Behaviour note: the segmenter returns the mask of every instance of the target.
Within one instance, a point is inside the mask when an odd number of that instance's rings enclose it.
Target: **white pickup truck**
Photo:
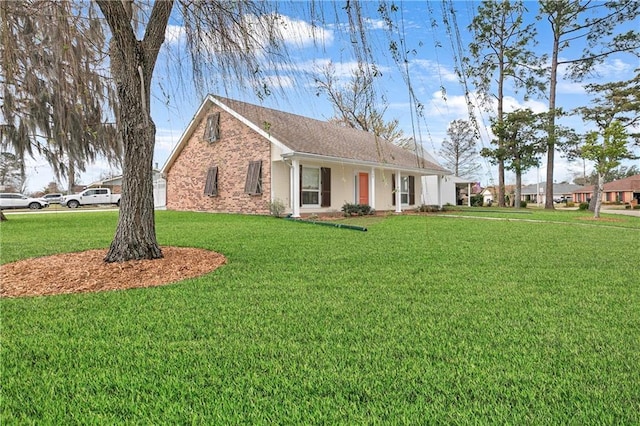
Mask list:
[[[112,194],[109,188],[90,188],[92,189],[87,189],[80,193],[63,196],[60,202],[61,206],[66,206],[70,208],[76,208],[82,205],[114,204],[119,207],[120,203],[121,194]]]

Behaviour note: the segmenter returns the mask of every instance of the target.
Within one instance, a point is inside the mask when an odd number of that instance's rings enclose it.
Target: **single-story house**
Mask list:
[[[161,171],[157,169],[153,169],[153,188],[154,206],[156,209],[164,207],[166,204],[166,181]],[[86,188],[109,188],[112,193],[121,193],[122,187],[122,175],[116,176],[100,180],[87,185]]]
[[[538,184],[534,184],[522,186],[521,191],[521,200],[532,203],[545,203],[545,198],[546,182],[541,182]],[[553,200],[567,200],[571,201],[573,192],[582,189],[583,187],[579,185],[563,183],[557,184],[553,183]]]
[[[450,172],[436,163],[413,151],[401,148],[370,133],[302,116],[209,94],[201,105],[163,167],[162,172],[166,179],[166,204],[168,209],[179,210],[268,214],[272,203],[281,202],[292,217],[310,214],[339,212],[345,203],[367,204],[376,210],[400,212],[424,204],[422,176],[436,176],[435,197],[442,206],[442,190],[439,184]]]
[[[619,203],[635,205],[640,204],[640,174],[603,184],[602,202],[609,203]],[[594,185],[584,187],[573,192],[574,201],[579,202],[588,202],[593,195]]]

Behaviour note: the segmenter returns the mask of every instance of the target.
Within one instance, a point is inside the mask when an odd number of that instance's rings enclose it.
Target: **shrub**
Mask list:
[[[636,210],[640,210],[640,205],[637,205],[633,206],[633,209]]]
[[[579,205],[578,209],[581,210],[587,210],[589,207],[589,203],[583,202],[582,201]]]
[[[283,201],[279,199],[274,199],[273,201],[269,202],[269,206],[270,214],[273,216],[277,217],[281,217],[284,213],[286,209],[286,207]]]
[[[419,212],[436,212],[440,211],[440,207],[436,205],[423,205],[425,204],[421,205],[416,209]]]
[[[341,211],[344,213],[344,216],[352,216],[356,215],[358,216],[369,215],[374,213],[373,209],[367,204],[359,204],[345,203],[342,207]]]
[[[520,200],[520,207],[522,208],[526,208],[527,206],[527,202],[522,200],[521,202]]]
[[[571,201],[567,201],[565,206],[568,207],[575,207],[575,203]]]
[[[479,207],[483,206],[483,204],[484,196],[481,194],[476,194],[478,195],[473,195],[471,199],[471,205],[475,207]]]

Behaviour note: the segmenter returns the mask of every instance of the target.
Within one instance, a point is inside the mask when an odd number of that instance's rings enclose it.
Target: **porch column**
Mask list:
[[[290,187],[291,191],[290,198],[292,201],[292,217],[296,218],[300,218],[300,166],[299,161],[294,159],[292,161],[291,182]]]
[[[372,167],[370,172],[369,193],[369,203],[371,208],[375,210],[375,195],[376,191],[375,180],[375,168]]]
[[[395,201],[396,207],[395,211],[396,213],[400,213],[402,212],[401,201],[401,173],[399,169],[398,171],[397,169],[395,179],[396,177],[395,190],[396,188],[395,197]]]
[[[471,183],[468,183],[468,193],[467,191],[468,198],[468,202],[467,206],[470,207],[471,207]],[[456,203],[457,205],[457,202]]]

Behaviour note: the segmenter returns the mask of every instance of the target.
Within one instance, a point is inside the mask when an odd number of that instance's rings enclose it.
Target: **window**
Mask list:
[[[331,207],[331,169],[325,167],[317,168],[300,166],[300,206],[310,206]]]
[[[257,195],[262,194],[262,166],[262,161],[253,161],[249,163],[249,166],[245,186],[245,193],[252,195]]]
[[[204,137],[206,141],[210,143],[218,140],[220,136],[220,114],[221,113],[217,112],[212,114],[207,117],[207,123],[205,131],[205,135]]]
[[[409,204],[409,177],[407,176],[402,176],[401,179],[400,192],[400,196],[401,204]]]
[[[401,176],[400,181],[400,190],[399,188],[400,195],[401,205],[415,205],[415,176]],[[392,205],[396,205],[396,181],[395,174],[392,174]]]
[[[320,205],[320,169],[318,168],[302,167],[301,182],[302,180],[301,189],[302,193],[301,200],[302,205]]]
[[[209,167],[207,174],[204,190],[204,194],[208,196],[213,197],[218,195],[218,167]]]

